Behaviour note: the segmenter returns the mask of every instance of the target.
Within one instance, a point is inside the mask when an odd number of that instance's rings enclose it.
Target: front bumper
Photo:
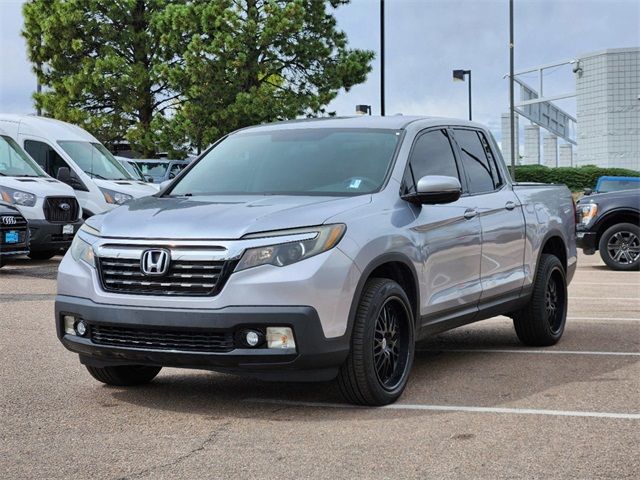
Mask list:
[[[218,309],[181,309],[104,305],[82,298],[58,295],[55,306],[57,334],[64,346],[71,351],[79,354],[82,363],[99,367],[130,364],[204,369],[247,375],[269,380],[324,381],[335,377],[349,350],[349,336],[326,339],[315,308],[305,306],[267,306],[229,307]],[[236,332],[248,327],[285,326],[292,328],[296,344],[296,350],[279,350],[263,348],[248,348],[235,345],[233,349],[223,352],[186,351],[98,344],[91,338],[92,326],[126,327],[159,332],[166,330],[185,332]],[[89,338],[64,333],[63,316],[70,314],[80,318],[89,325]]]
[[[79,229],[83,223],[81,219],[74,222],[60,223],[52,223],[46,220],[29,220],[29,226],[31,233],[31,240],[30,247],[31,251],[55,250],[69,247],[75,234]],[[63,227],[66,225],[73,225],[73,234],[63,234]]]
[[[585,254],[590,255],[594,254],[598,248],[597,243],[597,233],[588,231],[578,231],[576,237],[576,244],[578,248],[582,249]]]

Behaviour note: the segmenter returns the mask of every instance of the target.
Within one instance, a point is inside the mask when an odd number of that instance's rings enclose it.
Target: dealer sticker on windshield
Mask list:
[[[70,224],[66,225],[65,224],[62,228],[62,234],[65,235],[72,235],[74,232],[74,225]]]

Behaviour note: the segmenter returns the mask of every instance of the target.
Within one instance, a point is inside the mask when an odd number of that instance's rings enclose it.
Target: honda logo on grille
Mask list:
[[[170,261],[170,251],[163,249],[149,249],[151,250],[146,250],[142,253],[141,262],[141,270],[144,275],[151,276],[160,276],[164,275],[168,272]]]
[[[17,221],[15,217],[11,216],[3,216],[2,219],[2,223],[5,225],[13,225],[17,224]]]

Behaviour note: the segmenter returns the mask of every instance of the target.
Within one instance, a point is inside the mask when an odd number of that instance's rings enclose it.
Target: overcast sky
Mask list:
[[[386,0],[386,27],[387,113],[422,114],[465,118],[467,114],[467,85],[450,79],[452,68],[472,69],[474,119],[489,125],[499,138],[500,113],[508,110],[508,81],[502,78],[508,71],[508,0]],[[515,0],[516,71],[537,65],[576,58],[582,54],[607,48],[640,46],[640,0]],[[35,80],[26,57],[24,41],[19,33],[22,27],[21,0],[0,0],[0,112],[33,113],[31,95],[35,87]],[[339,27],[346,31],[352,47],[370,49],[379,52],[379,13],[378,0],[352,0],[351,4],[336,10]],[[341,115],[352,115],[356,104],[372,104],[374,115],[379,113],[379,65],[377,57],[367,83],[355,87],[348,93],[342,92],[329,108]],[[574,80],[570,70],[561,68],[550,72],[544,80],[549,82],[548,94],[574,90]],[[559,105],[572,113],[575,109],[574,101],[568,100]],[[536,84],[535,77],[527,77],[532,84]]]

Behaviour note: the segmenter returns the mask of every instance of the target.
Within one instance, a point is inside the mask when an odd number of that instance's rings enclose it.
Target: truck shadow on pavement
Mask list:
[[[527,354],[475,351],[471,349],[527,349],[519,344],[513,332],[505,330],[486,332],[480,329],[447,332],[418,345],[412,373],[407,388],[399,402],[405,404],[472,406],[492,407],[510,405],[517,400],[530,399],[526,408],[580,409],[581,401],[597,395],[614,398],[618,387],[622,395],[629,387],[616,371],[638,362],[638,357],[629,356],[603,357],[592,356]],[[299,421],[305,421],[305,412],[319,404],[345,404],[334,383],[274,383],[224,374],[173,369],[165,369],[150,385],[129,389],[109,387],[97,388],[95,394],[103,399],[106,393],[115,401],[138,405],[148,408],[191,414],[278,420],[279,416],[274,414],[284,408]],[[324,409],[323,420],[332,419],[341,420],[346,415],[360,415],[363,410],[344,407]],[[385,411],[385,415],[436,415],[441,413],[428,411]],[[580,326],[586,336],[597,336],[601,330],[595,325]],[[614,401],[610,408],[617,409]]]

